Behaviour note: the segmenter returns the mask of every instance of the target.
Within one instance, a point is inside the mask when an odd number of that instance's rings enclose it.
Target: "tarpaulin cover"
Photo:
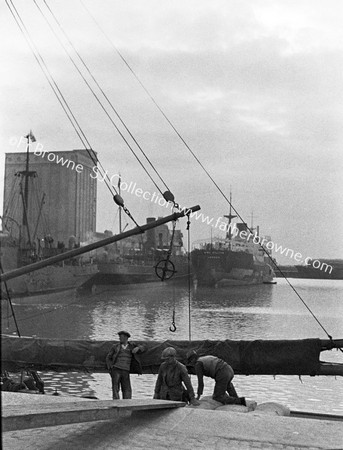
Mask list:
[[[186,363],[186,353],[190,350],[196,350],[200,356],[207,355],[214,355],[224,360],[231,365],[236,374],[295,375],[314,375],[319,373],[321,344],[320,339],[306,339],[304,340],[277,340],[233,341],[234,340],[216,341],[205,340],[201,341],[135,341],[136,344],[145,345],[146,351],[140,355],[140,359],[144,373],[157,373],[161,360],[161,354],[164,348],[171,346],[177,350],[177,358],[181,363]],[[77,370],[96,372],[107,372],[105,358],[111,347],[116,342],[106,341],[46,339],[27,337],[2,336],[2,370],[10,370],[21,368],[20,367],[60,371]]]

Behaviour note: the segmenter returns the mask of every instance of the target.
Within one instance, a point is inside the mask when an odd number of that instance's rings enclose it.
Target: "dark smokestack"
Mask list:
[[[155,228],[153,229],[151,229],[146,232],[147,239],[146,243],[146,247],[147,251],[150,251],[151,249],[155,250],[156,248],[156,239]],[[146,219],[146,223],[148,224],[156,221],[156,218],[152,217],[150,217]]]

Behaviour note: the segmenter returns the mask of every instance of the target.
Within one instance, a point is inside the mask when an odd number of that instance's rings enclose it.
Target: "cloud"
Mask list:
[[[326,252],[337,255],[337,243],[297,235],[296,229],[304,229],[317,221],[318,209],[324,213],[319,227],[323,235],[329,225],[338,234],[342,231],[340,218],[333,219],[332,207],[340,211],[338,194],[342,165],[342,56],[341,3],[332,0],[329,7],[320,1],[257,1],[144,1],[87,3],[99,22],[193,149],[226,192],[232,184],[236,203],[247,216],[253,207],[264,226],[288,241],[314,248],[319,245],[322,256]],[[51,3],[65,29],[127,124],[181,203],[201,203],[205,213],[216,215],[225,211],[227,206],[122,62],[82,8],[71,2],[63,2],[63,9]],[[6,114],[3,110],[2,149],[9,152],[8,141],[12,135],[20,135],[32,128],[44,145],[54,150],[80,148],[80,143],[8,13],[4,10],[5,18],[2,34],[10,37],[2,58],[7,68],[2,72],[1,83]],[[134,179],[144,188],[155,188],[108,120],[31,4],[17,2],[51,70],[102,162],[111,172],[122,171],[125,178]],[[105,229],[107,220],[102,207],[106,202],[101,196],[99,200],[99,227]],[[146,211],[141,202],[129,199],[143,219]],[[195,225],[195,233],[202,237],[210,235],[206,226]],[[293,224],[285,230],[285,223],[290,221],[290,210]],[[100,195],[108,195],[101,186]]]

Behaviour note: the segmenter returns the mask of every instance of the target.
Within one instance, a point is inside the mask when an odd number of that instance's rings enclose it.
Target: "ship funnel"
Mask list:
[[[156,239],[155,228],[154,228],[147,230],[146,235],[147,240],[146,241],[146,248],[148,251],[156,248]],[[147,225],[156,221],[156,218],[152,217],[148,217],[146,220]]]
[[[247,223],[236,223],[236,226],[238,230],[238,232],[237,236],[240,236],[240,233],[243,232],[247,232],[248,230],[248,228]]]

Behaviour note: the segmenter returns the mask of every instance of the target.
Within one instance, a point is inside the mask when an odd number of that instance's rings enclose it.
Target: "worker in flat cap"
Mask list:
[[[114,344],[106,357],[106,364],[112,380],[112,389],[113,399],[119,399],[119,392],[121,388],[123,399],[132,399],[132,392],[130,380],[130,373],[135,373],[142,374],[142,366],[138,354],[145,351],[145,345],[138,345],[128,340],[131,336],[129,332],[125,331],[118,331],[119,339],[119,343]]]
[[[190,378],[188,374],[187,369],[183,364],[176,360],[176,351],[172,346],[164,349],[160,358],[164,361],[160,366],[155,387],[154,399],[159,399],[177,401],[187,401],[196,407],[201,403],[196,399]]]

